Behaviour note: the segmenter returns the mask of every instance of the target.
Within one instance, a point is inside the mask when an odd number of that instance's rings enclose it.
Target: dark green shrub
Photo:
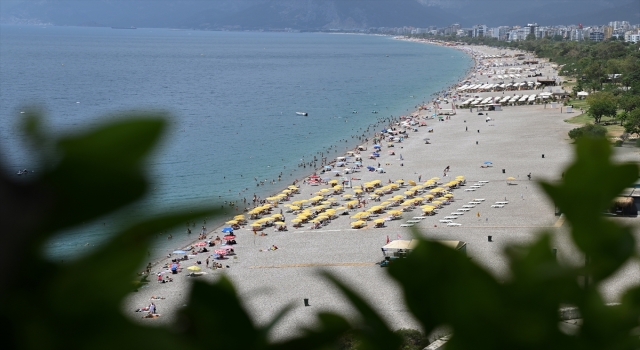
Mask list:
[[[575,140],[582,137],[601,138],[606,137],[607,129],[601,125],[597,124],[588,124],[578,128],[571,129],[568,134],[571,139]]]
[[[614,143],[614,147],[622,147],[622,146],[624,142],[621,140],[616,140]]]

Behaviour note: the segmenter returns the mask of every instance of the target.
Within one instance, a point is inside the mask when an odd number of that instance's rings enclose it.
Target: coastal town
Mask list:
[[[390,28],[385,27],[371,28],[366,33],[375,33],[397,35],[425,35],[451,37],[485,37],[494,38],[501,41],[520,41],[528,38],[537,39],[548,38],[556,40],[582,41],[587,40],[596,42],[613,39],[633,43],[640,41],[640,24],[631,24],[627,21],[612,21],[606,24],[586,26],[579,24],[556,26],[547,26],[534,23],[527,23],[526,25],[490,27],[486,25],[480,24],[469,27],[463,27],[458,23],[439,28],[434,26],[423,28],[406,27]]]

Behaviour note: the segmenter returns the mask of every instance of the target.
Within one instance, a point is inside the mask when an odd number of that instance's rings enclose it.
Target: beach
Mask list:
[[[506,245],[532,242],[543,229],[552,233],[559,261],[580,265],[582,258],[569,241],[563,218],[557,215],[553,204],[536,184],[536,180],[559,181],[563,170],[572,161],[573,151],[567,132],[574,127],[564,121],[580,112],[567,113],[560,102],[554,109],[550,104],[539,103],[531,105],[506,106],[500,111],[480,111],[476,108],[457,109],[455,115],[438,120],[434,109],[415,111],[413,120],[427,125],[404,128],[399,121],[386,127],[406,131],[401,142],[380,142],[379,157],[369,158],[375,147],[371,136],[362,146],[362,168],[350,174],[327,172],[319,177],[341,180],[348,178],[354,187],[378,179],[382,185],[398,183],[398,190],[380,197],[382,202],[411,188],[409,181],[421,183],[438,176],[437,182],[446,183],[462,175],[467,184],[451,191],[454,200],[432,216],[423,216],[420,208],[404,212],[401,219],[385,221],[385,227],[377,228],[370,219],[363,228],[353,229],[351,215],[381,203],[371,199],[371,193],[363,193],[364,208],[351,210],[349,215],[339,215],[326,225],[314,230],[309,222],[295,229],[290,221],[296,217],[284,204],[315,197],[321,189],[334,189],[328,184],[314,185],[298,181],[299,192],[288,201],[280,201],[268,216],[282,211],[288,230],[279,232],[272,227],[261,229],[265,236],[255,234],[248,224],[235,231],[237,244],[233,246],[236,254],[218,262],[226,268],[212,270],[203,264],[210,253],[197,254],[180,263],[184,272],[170,275],[165,267],[177,254],[152,266],[149,285],[130,295],[123,305],[123,312],[144,323],[170,323],[175,321],[176,311],[186,303],[190,282],[196,280],[214,281],[224,274],[233,281],[246,308],[257,323],[265,323],[286,305],[293,304],[293,309],[274,330],[273,338],[287,338],[295,335],[300,327],[313,325],[317,312],[325,310],[351,315],[352,311],[345,298],[317,273],[322,270],[335,274],[368,300],[385,318],[392,328],[420,328],[403,303],[401,291],[383,268],[375,264],[383,259],[381,248],[390,239],[411,239],[411,231],[405,226],[410,219],[423,237],[435,240],[453,240],[467,242],[467,255],[500,279],[508,278],[507,261],[502,252]],[[518,65],[510,50],[465,45],[464,50],[475,56],[476,67],[465,80],[475,83],[493,83],[495,75],[482,63],[501,60]],[[637,264],[628,264],[617,276],[606,283],[602,293],[612,303],[640,273]],[[143,319],[132,310],[149,305],[151,296],[160,296],[165,299],[154,300],[161,318]],[[461,226],[450,227],[439,221],[475,199],[484,199],[453,221]],[[447,98],[449,105],[468,98],[455,92],[462,82],[438,98]],[[331,198],[342,207],[347,201],[342,195],[354,193],[353,188],[344,188],[343,192],[333,195],[323,195],[325,201]],[[543,77],[557,77],[555,69],[540,59],[539,70]],[[615,155],[622,160],[638,159],[635,151],[623,148]],[[481,98],[517,93],[513,91],[473,92]],[[198,277],[188,277],[188,266],[198,265],[205,274]],[[222,237],[221,226],[207,232],[207,241],[218,235]],[[156,283],[155,275],[172,276],[174,282]],[[346,167],[354,168],[355,156],[347,156]],[[520,90],[518,94],[539,94],[542,90]],[[383,173],[367,170],[367,166],[384,169]],[[491,207],[497,202],[509,202],[502,207]],[[481,58],[506,54],[509,58]],[[374,219],[388,217],[385,211]],[[561,86],[553,86],[552,91],[561,91]],[[303,299],[308,299],[310,306],[304,306]],[[476,183],[477,189],[467,192]],[[533,80],[525,75],[521,80]],[[439,282],[433,281],[435,289]]]

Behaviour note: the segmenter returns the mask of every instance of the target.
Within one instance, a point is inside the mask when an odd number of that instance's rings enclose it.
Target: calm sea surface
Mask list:
[[[299,163],[324,155],[331,159],[356,145],[369,126],[386,117],[402,115],[463,76],[472,63],[469,57],[453,49],[394,40],[390,37],[309,33],[262,33],[183,31],[164,29],[122,30],[103,28],[0,26],[0,151],[12,174],[23,168],[39,170],[16,127],[21,112],[27,105],[38,105],[46,111],[48,123],[53,130],[64,132],[113,120],[116,113],[127,111],[159,110],[171,113],[169,132],[147,166],[154,189],[136,209],[142,212],[151,213],[225,201],[251,201],[254,193],[263,198],[310,173],[311,169],[299,167]],[[96,245],[109,236],[116,223],[112,218],[103,218],[56,238],[49,246],[53,256],[73,256],[86,249],[85,244]],[[159,235],[152,249],[152,257],[160,257],[188,241],[185,226],[173,230],[173,241]],[[308,117],[296,116],[297,111],[308,112]],[[266,182],[258,187],[254,178]],[[276,181],[282,171],[282,182]]]

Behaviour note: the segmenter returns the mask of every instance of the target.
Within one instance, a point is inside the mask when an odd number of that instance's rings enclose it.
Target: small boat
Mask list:
[[[306,112],[296,112],[297,115],[304,116],[308,116],[308,113]]]

